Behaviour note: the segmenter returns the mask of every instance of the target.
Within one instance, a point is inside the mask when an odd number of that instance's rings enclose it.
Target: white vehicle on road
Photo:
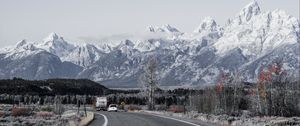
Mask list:
[[[110,104],[108,108],[108,112],[114,111],[115,112],[119,111],[118,110],[117,105],[115,104]]]
[[[104,110],[104,112],[107,108],[107,98],[105,97],[97,97],[96,100],[96,110]]]

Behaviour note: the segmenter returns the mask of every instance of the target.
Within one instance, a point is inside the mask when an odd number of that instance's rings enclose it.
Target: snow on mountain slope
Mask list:
[[[250,20],[251,20],[251,18],[255,16],[260,14],[261,12],[260,8],[257,2],[258,1],[253,0],[255,1],[253,1],[244,7],[240,12],[238,16],[240,22],[246,22]]]
[[[61,37],[55,33],[51,33],[48,37],[44,39],[43,43],[38,43],[37,47],[45,50],[53,54],[58,56],[63,61],[67,61],[83,67],[86,67],[90,65],[99,59],[105,52],[109,52],[111,48],[107,45],[100,46],[100,45],[97,47],[93,45],[89,44],[78,45],[74,45],[66,41]]]
[[[140,51],[144,52],[145,51],[152,51],[160,47],[161,45],[160,41],[158,40],[147,40],[143,41],[137,41],[137,45],[136,43],[135,48],[139,50]]]
[[[197,86],[215,84],[221,74],[225,72],[240,72],[244,81],[248,81],[255,82],[261,67],[273,63],[274,61],[281,60],[284,67],[295,78],[299,78],[300,60],[300,30],[299,19],[291,16],[280,10],[262,12],[257,2],[254,1],[243,8],[234,18],[230,19],[225,26],[218,25],[215,20],[210,17],[206,17],[201,21],[199,26],[191,33],[183,33],[170,25],[166,25],[159,27],[152,26],[147,28],[146,32],[130,35],[122,36],[120,40],[115,40],[114,45],[104,44],[94,45],[90,44],[76,45],[67,42],[61,37],[54,33],[50,34],[42,43],[33,44],[23,40],[13,47],[5,48],[0,50],[0,78],[10,78],[15,76],[33,79],[60,77],[86,78],[100,82],[109,87],[137,87],[139,75],[143,72],[143,66],[148,62],[149,58],[155,56],[158,60],[158,71],[160,79],[160,84],[164,86]]]
[[[70,50],[74,49],[74,45],[70,44],[63,39],[64,38],[59,36],[55,33],[51,33],[48,37],[44,39],[43,43],[40,43],[36,46],[38,47],[46,50],[51,53],[60,57],[62,57],[66,55],[70,52]]]
[[[162,27],[153,26],[149,26],[148,28],[149,32],[158,32],[173,33],[177,33],[180,31],[174,27],[173,27],[168,24],[165,25],[161,26]]]
[[[300,45],[299,43],[295,43],[293,44],[276,47],[274,50],[267,54],[258,58],[258,59],[252,61],[245,64],[240,68],[241,72],[243,75],[245,80],[252,82],[256,82],[260,71],[265,68],[270,67],[268,66],[277,62],[281,64],[283,68],[286,72],[290,78],[299,79],[300,73],[299,74],[300,66]]]
[[[19,59],[25,57],[39,53],[39,52],[43,51],[43,50],[36,47],[35,47],[33,43],[28,43],[26,40],[22,40],[16,44],[15,47],[12,47],[6,50],[7,51],[2,53],[5,54],[5,58],[15,59]]]
[[[2,73],[0,77],[2,79],[16,77],[21,77],[27,79],[41,79],[54,78],[61,77],[59,78],[70,77],[75,77],[76,72],[78,72],[82,70],[80,67],[70,63],[64,62],[61,61],[59,57],[48,52],[46,50],[40,49],[36,47],[31,43],[27,43],[27,42],[23,40],[17,44],[14,49],[8,52],[0,54],[0,72]]]
[[[93,45],[97,47],[96,48],[102,52],[106,53],[110,53],[108,52],[112,51],[112,47],[107,44],[103,44],[99,45]]]
[[[75,48],[70,51],[69,51],[68,55],[63,56],[61,59],[64,61],[68,61],[83,67],[86,67],[92,64],[96,61],[102,56],[104,55],[104,52],[100,51],[98,48],[93,45],[89,44],[85,44],[81,46],[76,46]]]
[[[185,33],[180,36],[178,36],[178,39],[180,39],[190,42],[187,44],[190,48],[194,48],[200,45],[203,46],[210,46],[214,44],[223,34],[223,28],[217,24],[215,20],[210,17],[205,17],[201,22],[199,26],[195,29],[193,33],[189,34],[187,33]]]
[[[242,10],[235,18],[229,20],[228,24],[224,28],[224,33],[222,37],[214,45],[218,51],[219,55],[226,54],[226,52],[232,49],[237,47],[242,49],[243,54],[254,59],[261,55],[265,54],[270,51],[279,46],[286,44],[291,44],[296,43],[299,39],[299,35],[296,35],[300,33],[299,25],[299,21],[298,19],[287,14],[281,10],[277,10],[270,12],[261,12],[257,2],[252,2],[244,8]]]
[[[220,29],[222,29],[219,25],[218,26],[216,22],[213,18],[209,17],[205,17],[198,27],[198,29],[197,27],[194,31],[195,33],[208,32],[208,33],[213,32],[218,32],[223,31]]]

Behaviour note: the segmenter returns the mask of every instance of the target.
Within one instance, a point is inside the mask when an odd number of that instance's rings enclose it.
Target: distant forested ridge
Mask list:
[[[109,89],[102,85],[93,81],[86,79],[59,79],[37,80],[26,80],[19,78],[13,78],[15,79],[0,80],[0,94],[4,94],[25,95],[104,95],[102,94],[111,92]]]

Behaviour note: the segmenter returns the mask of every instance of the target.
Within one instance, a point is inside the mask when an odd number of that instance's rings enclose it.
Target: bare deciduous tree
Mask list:
[[[155,102],[154,99],[154,95],[155,91],[158,87],[158,70],[157,72],[158,66],[158,62],[156,58],[155,57],[151,57],[148,62],[144,67],[144,72],[140,77],[140,81],[143,91],[145,91],[148,97],[148,109],[153,111]]]

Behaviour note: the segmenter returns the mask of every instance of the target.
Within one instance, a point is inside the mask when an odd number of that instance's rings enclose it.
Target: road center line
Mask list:
[[[202,126],[200,125],[186,121],[174,118],[170,117],[163,116],[161,115],[152,114],[148,113],[151,115],[155,116],[169,119],[181,122],[195,126]]]
[[[103,116],[104,120],[104,122],[102,126],[107,126],[108,122],[108,121],[107,117],[103,114],[99,113],[95,113],[102,116]]]

